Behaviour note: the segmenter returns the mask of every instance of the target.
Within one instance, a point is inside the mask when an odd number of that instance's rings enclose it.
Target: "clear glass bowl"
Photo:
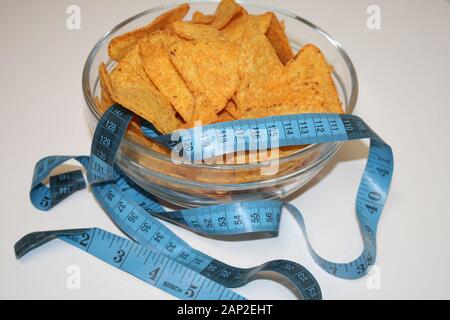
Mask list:
[[[279,171],[273,175],[261,175],[261,169],[267,167],[267,163],[257,163],[226,165],[190,164],[174,164],[170,157],[157,152],[132,139],[125,137],[116,159],[118,165],[132,180],[148,191],[167,202],[184,207],[200,206],[225,202],[264,199],[279,199],[287,196],[299,189],[314,177],[330,160],[339,150],[341,143],[327,143],[310,145],[279,159]],[[312,43],[320,48],[329,62],[334,68],[333,77],[346,113],[352,113],[357,99],[358,89],[357,77],[351,60],[338,42],[317,26],[293,13],[278,9],[244,2],[245,9],[252,14],[259,14],[269,11],[275,12],[279,19],[284,20],[288,37],[295,52],[306,43]],[[100,115],[96,107],[95,96],[99,95],[98,67],[101,62],[105,62],[110,71],[116,63],[109,59],[107,49],[109,41],[116,36],[147,24],[165,11],[178,5],[170,4],[147,10],[120,23],[99,40],[90,53],[84,67],[82,79],[83,92],[87,105],[87,116],[90,128],[94,130]],[[206,13],[213,13],[218,3],[209,1],[190,2],[191,8],[187,20],[196,9]]]

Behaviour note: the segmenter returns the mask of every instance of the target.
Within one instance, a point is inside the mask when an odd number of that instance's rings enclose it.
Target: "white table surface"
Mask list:
[[[334,278],[322,271],[308,255],[301,232],[287,213],[283,216],[279,238],[241,242],[226,242],[205,239],[175,227],[170,228],[195,247],[219,259],[236,266],[251,266],[276,258],[291,259],[304,265],[317,277],[326,299],[450,298],[450,144],[449,140],[450,116],[450,1],[362,0],[281,1],[267,0],[258,3],[276,6],[292,11],[318,24],[341,42],[354,62],[360,80],[360,93],[356,113],[366,120],[393,148],[395,156],[395,172],[389,197],[379,225],[377,266],[379,271],[380,289],[372,289],[367,285],[368,277],[351,281]],[[2,123],[0,127],[1,155],[0,177],[2,181],[0,188],[0,298],[66,298],[171,299],[169,295],[105,264],[86,254],[61,242],[53,242],[17,261],[14,256],[13,244],[28,231],[94,226],[118,232],[87,191],[79,192],[47,213],[38,212],[30,203],[28,194],[34,163],[42,157],[51,154],[87,154],[90,149],[90,138],[83,109],[85,105],[81,90],[81,72],[88,52],[105,31],[129,16],[165,2],[161,0],[118,1],[106,0],[49,0],[32,1],[0,0],[0,78]],[[356,189],[365,163],[366,144],[360,142],[348,143],[316,183],[292,201],[304,212],[313,245],[323,257],[342,262],[355,258],[360,252],[362,244],[353,208]],[[278,284],[265,280],[259,280],[236,290],[250,298],[294,298],[290,291]],[[81,30],[66,29],[66,7],[76,3],[81,9]],[[369,30],[366,26],[366,8],[373,3],[381,8],[381,30]],[[67,268],[72,265],[79,266],[81,274],[80,290],[67,289]]]

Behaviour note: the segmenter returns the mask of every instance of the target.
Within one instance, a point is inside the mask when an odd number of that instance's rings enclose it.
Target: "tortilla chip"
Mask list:
[[[108,47],[108,52],[111,59],[118,61],[122,59],[125,55],[127,51],[131,49],[139,40],[143,38],[147,35],[155,31],[163,28],[167,25],[173,22],[182,20],[188,12],[189,8],[189,4],[181,4],[181,5],[171,10],[166,12],[158,17],[152,22],[146,26],[129,32],[116,37],[111,40]]]
[[[209,124],[213,122],[217,119],[217,115],[214,108],[211,107],[211,103],[207,96],[202,94],[195,94],[194,105],[194,114],[193,118],[191,122],[192,123],[191,127],[194,125],[205,125]]]
[[[226,40],[234,42],[240,42],[247,27],[248,20],[255,22],[259,24],[262,33],[265,34],[270,26],[273,15],[269,12],[259,15],[250,15],[244,10],[240,13],[221,30],[221,34]]]
[[[244,111],[241,115],[241,119],[246,119],[261,118],[276,115],[285,115],[299,113],[295,111],[295,106],[282,104],[278,104],[280,105],[264,106],[252,107]]]
[[[101,63],[99,67],[99,77],[101,86],[105,89],[106,93],[110,94],[112,91],[112,86],[107,69],[105,63]]]
[[[108,109],[103,106],[101,101],[98,96],[95,96],[94,99],[95,101],[94,102],[96,109],[101,113],[99,114],[103,114],[106,110],[106,109]]]
[[[115,103],[109,94],[103,89],[102,90],[100,96],[100,98],[97,103],[98,111],[102,114],[113,104]]]
[[[236,93],[235,101],[237,105],[237,109],[239,113],[251,108],[261,106],[274,104],[272,100],[276,96],[278,96],[278,91],[284,84],[278,80],[282,77],[284,67],[276,54],[274,49],[255,21],[248,20],[246,29],[240,42],[241,44],[238,69],[240,80]]]
[[[165,96],[161,94],[147,76],[140,63],[139,48],[136,44],[118,64],[111,74],[111,81],[113,90],[112,95],[113,99],[122,105],[150,122],[162,133],[170,133],[177,129],[183,122],[176,116],[176,113]]]
[[[336,113],[343,113],[342,105],[339,100],[339,96],[332,77],[332,69],[326,60],[320,49],[310,43],[303,47],[296,57],[287,64],[287,71],[285,76],[287,81],[284,98],[283,102],[301,107],[297,112],[313,112]]]
[[[215,16],[213,15],[206,15],[199,11],[195,11],[193,14],[192,18],[192,22],[194,23],[209,24],[214,20]]]
[[[145,137],[142,133],[140,123],[136,117],[134,117],[130,123],[127,129],[126,134],[127,138],[134,140],[140,144],[155,151],[166,155],[169,156],[171,152],[166,148],[161,145],[150,139]]]
[[[249,15],[250,19],[254,19],[258,21],[261,31],[265,34],[267,33],[270,26],[272,22],[273,16],[274,15],[270,12],[266,12],[266,13],[259,15]]]
[[[170,29],[174,31],[178,36],[188,40],[195,40],[217,38],[220,34],[218,29],[212,26],[204,24],[200,24],[180,21],[181,22],[175,22],[170,25]]]
[[[277,53],[277,54],[281,61],[285,64],[292,59],[294,55],[285,31],[284,25],[280,23],[275,14],[272,15],[271,23],[267,31],[267,37],[271,43]]]
[[[170,102],[183,119],[187,122],[191,121],[193,110],[193,97],[183,80],[173,65],[167,52],[163,49],[146,41],[139,42],[139,47],[142,64],[146,73],[150,79],[156,86],[159,90]]]
[[[202,102],[201,106],[211,110],[214,114],[220,112],[226,105],[228,101],[234,93],[238,84],[238,74],[237,70],[238,56],[238,47],[230,42],[214,39],[207,40],[198,40],[178,42],[172,45],[170,49],[170,57],[175,66],[185,81],[188,87],[195,97],[205,97],[210,103]],[[209,110],[201,110],[195,109],[194,114],[209,113]]]
[[[218,116],[210,106],[210,102],[205,96],[200,94],[196,95],[194,93],[194,109],[193,116],[191,121],[181,126],[184,129],[191,128],[195,126],[203,126],[212,123],[218,119]]]
[[[166,30],[158,30],[148,35],[143,41],[149,42],[150,44],[155,45],[167,51],[170,46],[176,42],[183,40],[173,32],[169,30],[165,29]]]
[[[211,25],[219,29],[223,27],[238,13],[242,10],[242,7],[239,5],[233,0],[222,0],[219,4],[214,15],[214,19],[211,23]]]
[[[105,63],[101,63],[99,67],[99,76],[101,92],[101,99],[98,105],[100,107],[99,110],[102,113],[106,111],[113,103],[114,105],[114,101],[111,96],[112,88],[111,80],[110,80],[106,67]]]
[[[275,115],[280,115],[302,113],[341,113],[343,112],[339,97],[331,75],[331,69],[320,50],[315,45],[305,45],[297,56],[284,67],[284,72],[279,77],[278,87],[274,89],[272,94],[264,96],[264,100],[260,99],[257,104],[248,104],[248,107],[242,111],[241,118],[257,118]],[[253,89],[253,91],[261,90],[262,94],[265,86]]]

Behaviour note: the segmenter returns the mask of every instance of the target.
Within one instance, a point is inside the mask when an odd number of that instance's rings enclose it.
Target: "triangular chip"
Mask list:
[[[185,129],[194,127],[195,126],[203,126],[215,122],[218,118],[218,116],[211,107],[209,100],[204,95],[200,94],[194,94],[194,114],[192,120],[189,122],[184,124],[181,128]]]
[[[164,49],[167,51],[169,47],[173,44],[178,41],[182,41],[183,40],[170,30],[165,29],[163,30],[158,30],[148,35],[145,39],[145,41]]]
[[[223,27],[238,13],[242,10],[242,7],[239,5],[233,0],[222,0],[219,4],[214,15],[214,19],[211,23],[211,25],[219,29]]]
[[[224,27],[220,32],[221,34],[226,40],[234,42],[240,42],[246,29],[248,25],[248,21],[252,21],[252,23],[257,23],[260,27],[262,33],[265,34],[270,26],[273,14],[269,12],[259,15],[249,15],[244,9]]]
[[[101,99],[98,105],[100,113],[104,113],[113,103],[114,105],[114,101],[111,96],[112,88],[111,80],[110,80],[108,72],[105,64],[101,63],[99,67],[99,76],[101,92]]]
[[[285,64],[292,59],[294,55],[285,31],[284,27],[277,18],[275,14],[272,15],[271,23],[266,33],[267,37],[271,43],[277,53],[277,54],[281,61]]]
[[[170,156],[170,151],[166,148],[150,139],[144,136],[141,130],[140,122],[134,116],[128,127],[126,133],[127,138],[131,139],[135,141],[148,148],[160,153]]]
[[[209,25],[187,22],[179,21],[181,22],[175,22],[170,25],[170,29],[178,35],[178,36],[188,40],[196,40],[216,38],[220,36],[219,30],[215,27]]]
[[[258,15],[249,15],[250,19],[253,19],[257,21],[260,27],[261,31],[265,34],[266,34],[270,26],[272,21],[273,15],[271,12],[266,12],[266,13]]]
[[[187,123],[191,120],[193,112],[193,97],[183,80],[173,65],[167,52],[163,49],[146,41],[140,41],[139,46],[142,64],[146,73],[150,79],[164,96],[169,100],[172,105]]]
[[[339,97],[331,75],[331,69],[325,58],[321,52],[316,46],[310,44],[303,47],[297,56],[287,64],[280,76],[277,87],[273,89],[273,93],[266,93],[262,103],[259,100],[259,105],[253,104],[242,112],[242,118],[257,118],[276,115],[303,113],[341,113],[343,112]],[[259,90],[262,95],[265,89],[258,88],[255,91]]]
[[[209,24],[214,20],[215,16],[213,15],[206,15],[199,11],[195,11],[193,14],[192,18],[192,22],[194,23]]]
[[[100,82],[103,89],[103,86],[106,92],[106,93],[110,94],[112,91],[112,86],[107,69],[105,63],[101,63],[99,67],[99,74]]]
[[[168,133],[172,132],[182,125],[182,121],[177,117],[175,111],[170,104],[166,97],[159,92],[147,76],[140,63],[139,49],[137,45],[126,54],[126,55],[119,63],[110,75],[113,90],[112,94],[112,98],[123,106],[149,121],[162,133]]]
[[[295,58],[286,65],[287,70],[286,74],[288,94],[286,94],[284,103],[295,104],[301,106],[301,112],[312,112],[339,113],[343,112],[337,91],[331,74],[332,70],[319,48],[311,44],[304,46]]]
[[[297,111],[297,106],[288,105],[282,104],[274,104],[276,105],[266,106],[252,107],[244,111],[241,115],[241,119],[248,119],[261,118],[276,115],[286,115],[291,114],[302,113]]]
[[[259,24],[255,21],[249,20],[242,38],[240,50],[238,71],[240,80],[236,94],[235,100],[239,114],[247,109],[265,105],[272,103],[267,100],[277,93],[280,85],[279,80],[283,72],[283,65],[277,56],[274,49],[266,37],[261,31]]]
[[[181,5],[171,10],[166,12],[158,17],[152,22],[146,26],[143,27],[113,38],[109,44],[108,50],[110,58],[114,60],[118,61],[124,57],[127,51],[131,49],[138,41],[147,35],[159,29],[161,29],[167,25],[173,22],[182,20],[188,12],[189,8],[189,4],[181,4]]]
[[[237,64],[238,62],[238,50],[237,46],[229,42],[213,39],[208,40],[197,40],[178,42],[171,46],[170,51],[170,57],[175,66],[185,81],[188,87],[195,97],[205,96],[208,99],[209,105],[202,104],[203,107],[211,109],[214,113],[220,112],[226,105],[228,101],[235,92],[238,82]]]
[[[214,108],[211,107],[211,102],[205,94],[199,93],[195,93],[194,102],[194,115],[191,122],[189,128],[193,125],[205,125],[209,124],[213,122],[217,119],[217,114]]]

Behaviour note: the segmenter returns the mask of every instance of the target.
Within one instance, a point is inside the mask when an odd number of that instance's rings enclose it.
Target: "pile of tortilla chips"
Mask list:
[[[212,15],[194,11],[191,21],[183,21],[189,10],[189,4],[183,4],[163,14],[147,25],[112,39],[108,48],[110,58],[117,63],[109,74],[104,63],[99,68],[101,96],[97,103],[101,113],[112,104],[117,102],[150,122],[162,133],[169,133],[181,128],[239,119],[264,117],[274,115],[320,112],[339,113],[343,112],[331,74],[332,70],[319,49],[311,44],[305,45],[295,56],[290,46],[283,22],[278,20],[273,12],[253,16],[233,0],[223,0]],[[167,151],[143,137],[136,122],[132,122],[128,135],[163,153]]]

